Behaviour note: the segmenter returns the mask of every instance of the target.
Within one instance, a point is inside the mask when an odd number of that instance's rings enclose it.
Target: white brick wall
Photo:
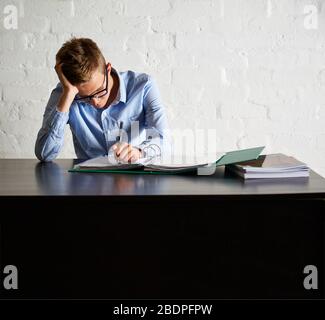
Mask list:
[[[325,9],[324,1],[308,0],[55,0],[0,0],[0,157],[34,157],[34,144],[37,132],[41,124],[43,111],[50,92],[58,81],[53,69],[55,55],[62,43],[73,35],[93,38],[102,49],[107,59],[119,70],[131,70],[147,72],[156,77],[167,109],[170,123],[172,129],[215,129],[217,133],[216,144],[219,151],[262,145],[266,145],[266,152],[284,152],[305,161],[320,174],[325,175]],[[8,29],[5,24],[6,14],[4,10],[7,5],[15,5],[18,11],[18,29]],[[74,157],[71,135],[67,127],[65,145],[60,157]],[[313,5],[318,9],[316,29],[310,29],[310,14],[304,12],[307,5]]]

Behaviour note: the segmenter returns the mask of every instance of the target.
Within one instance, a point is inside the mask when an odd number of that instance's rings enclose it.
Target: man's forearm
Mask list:
[[[63,112],[68,112],[71,105],[75,97],[75,93],[74,93],[70,91],[66,91],[64,90],[61,95],[57,108],[58,111]]]
[[[65,93],[61,86],[57,86],[52,92],[48,102],[44,113],[42,126],[38,133],[35,145],[35,154],[39,160],[46,161],[52,160],[56,157],[60,150],[63,144],[64,134],[64,128],[68,121],[69,117],[69,112],[65,112],[64,110],[69,110],[71,104],[72,99],[70,95]]]

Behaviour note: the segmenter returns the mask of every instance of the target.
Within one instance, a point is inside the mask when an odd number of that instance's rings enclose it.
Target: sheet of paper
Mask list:
[[[147,160],[143,158],[138,160],[138,161],[131,163],[118,163],[116,160],[115,163],[111,163],[114,161],[109,161],[107,156],[101,156],[96,158],[90,159],[76,165],[77,167],[88,168],[86,167],[93,168],[111,168],[109,167],[116,168],[128,168],[131,166],[139,166],[144,164]]]
[[[174,155],[169,158],[162,158],[160,161],[158,160],[151,163],[150,166],[153,165],[157,167],[168,168],[177,168],[175,169],[182,168],[187,168],[206,165],[214,163],[220,159],[225,153],[221,152],[218,153],[199,156]]]

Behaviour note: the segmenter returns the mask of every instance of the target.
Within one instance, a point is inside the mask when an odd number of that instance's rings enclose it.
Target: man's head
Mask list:
[[[105,59],[102,54],[96,43],[90,39],[84,38],[73,38],[66,42],[65,42],[56,55],[56,62],[61,64],[61,68],[64,75],[70,83],[78,88],[80,98],[81,97],[90,96],[105,89],[107,82],[110,77],[111,67],[110,63],[106,64]],[[96,98],[89,100],[95,107],[102,107],[107,103],[108,93],[101,98]]]

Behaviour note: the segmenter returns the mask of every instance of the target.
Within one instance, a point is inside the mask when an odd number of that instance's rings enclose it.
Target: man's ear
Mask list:
[[[106,65],[106,68],[108,72],[109,74],[112,68],[111,63],[108,62]]]

